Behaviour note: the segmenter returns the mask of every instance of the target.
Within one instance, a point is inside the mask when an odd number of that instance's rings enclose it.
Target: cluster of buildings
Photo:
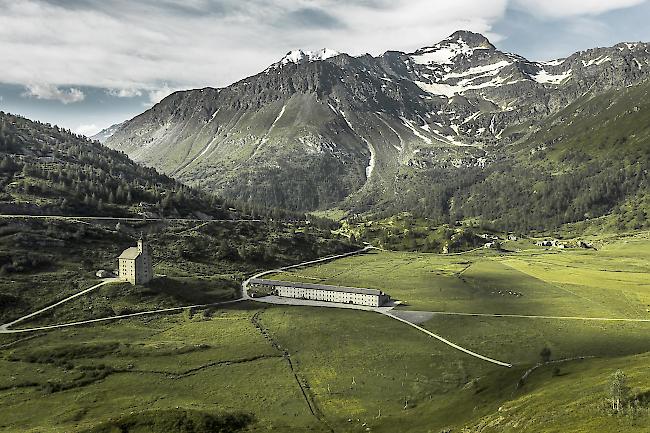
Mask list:
[[[378,307],[390,302],[390,296],[380,290],[365,288],[356,288],[340,286],[305,283],[280,281],[256,278],[249,281],[249,287],[282,297],[298,299],[358,305],[372,307]],[[125,249],[118,258],[118,274],[119,278],[134,285],[146,284],[153,278],[152,259],[148,246],[142,236],[138,241],[136,246]]]
[[[248,283],[251,288],[264,290],[281,297],[309,300],[351,304],[374,307],[378,307],[385,304],[390,301],[390,296],[380,290],[364,288],[356,288],[308,283],[303,283],[261,279],[253,279]]]
[[[544,240],[542,241],[537,241],[536,244],[537,246],[546,247],[553,247],[561,249],[567,248],[565,244],[557,240]]]

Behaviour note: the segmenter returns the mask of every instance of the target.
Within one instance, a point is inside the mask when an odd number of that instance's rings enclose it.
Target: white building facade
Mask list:
[[[352,304],[375,307],[381,306],[389,301],[390,297],[380,290],[363,288],[356,288],[305,283],[297,283],[282,281],[258,279],[254,279],[249,282],[251,286],[267,289],[271,289],[277,296],[300,299],[338,303]]]
[[[153,277],[152,262],[148,246],[142,237],[138,242],[137,247],[126,248],[118,258],[118,262],[119,278],[120,278],[134,285],[140,285],[148,283]]]

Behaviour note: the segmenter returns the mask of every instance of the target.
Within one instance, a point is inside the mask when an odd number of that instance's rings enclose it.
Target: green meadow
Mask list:
[[[128,320],[19,336],[0,336],[0,432],[166,432],[164,421],[179,424],[181,419],[229,419],[234,416],[245,424],[222,431],[361,432],[595,432],[648,432],[650,423],[650,323],[433,314],[421,326],[469,349],[515,365],[510,369],[490,364],[453,349],[407,325],[380,314],[347,310],[268,306],[246,302],[226,308]],[[508,252],[484,251],[458,255],[376,252],[278,274],[275,278],[381,288],[403,303],[398,310],[644,319],[650,317],[650,240],[645,232],[620,239],[597,239],[597,249],[546,250],[521,241]],[[627,373],[633,404],[622,413],[612,413],[607,399],[610,377],[618,368]],[[538,363],[543,347],[549,347],[554,363],[539,367],[522,380],[524,373]],[[73,304],[63,318],[83,310],[85,304]],[[117,299],[103,292],[106,303]]]

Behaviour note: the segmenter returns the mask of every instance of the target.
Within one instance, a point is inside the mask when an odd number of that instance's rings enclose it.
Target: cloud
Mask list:
[[[176,89],[210,86],[220,87],[259,72],[291,50],[299,48],[310,49],[331,48],[354,55],[369,53],[377,55],[387,50],[408,51],[433,44],[459,29],[482,32],[496,42],[504,37],[492,29],[512,9],[549,18],[576,17],[591,18],[607,11],[640,4],[640,0],[327,0],[0,0],[0,52],[9,60],[0,70],[0,82],[27,85],[38,83],[51,89],[49,98],[70,103],[84,95],[72,89],[56,92],[64,85],[91,86],[109,89],[109,95],[126,98],[147,95],[153,104]],[[34,94],[43,95],[49,94],[40,90]]]
[[[646,0],[545,0],[541,1],[537,0],[513,0],[514,7],[525,11],[543,16],[547,18],[561,18],[592,15],[599,15],[609,11],[627,8],[639,5],[646,2]]]
[[[55,85],[49,84],[28,84],[25,91],[21,96],[47,100],[55,100],[65,104],[80,102],[85,99],[85,94],[80,90],[76,88],[71,88],[64,90]]]
[[[346,27],[342,21],[331,14],[321,9],[312,7],[307,7],[290,12],[275,24],[278,26],[292,26],[304,28],[341,28]]]
[[[175,92],[179,90],[184,90],[180,88],[172,88],[165,84],[160,87],[155,89],[153,89],[148,91],[149,104],[144,105],[153,105],[159,102],[166,97]]]
[[[142,96],[143,92],[139,89],[129,88],[124,88],[120,89],[109,89],[105,92],[110,96],[122,98],[130,98]]]
[[[72,131],[74,132],[74,133],[87,136],[88,137],[90,137],[96,134],[101,131],[101,128],[94,124],[85,125],[84,123],[84,125],[80,125]]]
[[[5,57],[13,59],[0,69],[0,82],[19,84],[42,83],[60,86],[64,83],[113,89],[139,89],[144,93],[158,94],[162,82],[172,88],[212,86],[219,87],[259,72],[295,48],[316,49],[327,47],[352,54],[380,54],[388,49],[413,50],[436,42],[460,28],[489,33],[492,22],[502,16],[506,9],[507,0],[457,0],[453,1],[404,0],[141,0],[137,2],[125,0],[0,0],[0,49]]]

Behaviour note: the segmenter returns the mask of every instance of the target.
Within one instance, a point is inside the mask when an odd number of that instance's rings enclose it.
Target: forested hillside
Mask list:
[[[611,214],[613,227],[620,229],[637,229],[648,226],[650,181],[650,82],[620,90],[614,90],[598,95],[587,95],[541,123],[520,140],[504,148],[495,163],[486,167],[454,168],[433,168],[423,171],[403,170],[398,181],[399,197],[386,200],[378,215],[389,216],[403,209],[410,209],[416,216],[429,218],[438,223],[478,218],[504,230],[548,229],[564,224]],[[365,211],[361,205],[356,211]]]
[[[144,167],[133,162],[124,154],[55,126],[39,123],[17,116],[0,112],[0,213],[72,214],[76,215],[115,216],[137,215],[150,216],[197,216],[196,212],[201,212],[213,217],[224,218],[231,214],[221,199],[185,186],[151,168]]]

